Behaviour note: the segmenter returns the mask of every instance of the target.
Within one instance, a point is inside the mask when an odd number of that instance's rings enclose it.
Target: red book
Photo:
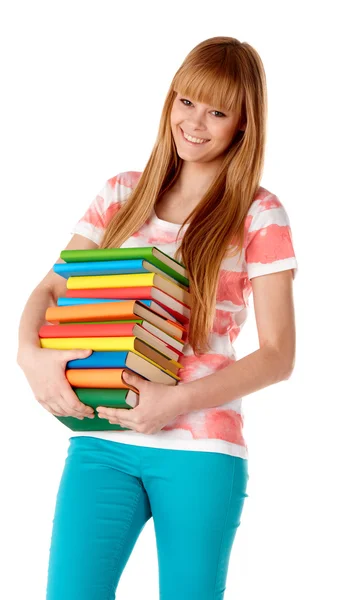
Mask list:
[[[39,330],[39,338],[46,338],[102,337],[137,337],[146,343],[152,346],[172,359],[177,360],[182,352],[183,348],[185,342],[178,337],[174,337],[161,330],[156,326],[144,320],[142,325],[135,323],[99,323],[87,324],[87,323],[42,325]]]
[[[190,307],[174,298],[170,295],[154,286],[140,286],[136,287],[109,288],[95,289],[67,289],[64,295],[66,297],[78,298],[117,299],[135,299],[139,300],[144,299],[148,299],[153,300],[177,319],[180,323],[185,324],[189,323],[190,313]],[[153,310],[152,305],[149,309]]]

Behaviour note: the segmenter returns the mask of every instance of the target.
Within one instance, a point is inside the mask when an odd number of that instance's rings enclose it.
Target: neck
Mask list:
[[[185,161],[183,163],[179,177],[175,184],[173,189],[182,200],[191,204],[195,204],[199,202],[210,186],[216,176],[221,164],[221,158],[214,161],[210,161],[209,163],[200,163]]]

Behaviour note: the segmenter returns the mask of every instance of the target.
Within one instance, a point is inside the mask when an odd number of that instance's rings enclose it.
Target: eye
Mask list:
[[[218,115],[221,115],[223,117],[227,116],[222,113],[223,112],[217,111],[212,111],[218,113],[220,114]]]
[[[187,99],[182,98],[181,97],[180,102],[185,103],[185,102],[189,102],[189,104],[193,104]],[[217,113],[222,116],[220,117],[225,117],[224,113],[220,112],[221,111],[213,110],[215,111],[211,111]],[[183,105],[187,106],[189,105],[185,104]]]
[[[180,99],[180,102],[184,103],[185,102],[189,102],[191,105],[191,102],[189,100],[185,99]],[[185,106],[187,106],[186,104]]]

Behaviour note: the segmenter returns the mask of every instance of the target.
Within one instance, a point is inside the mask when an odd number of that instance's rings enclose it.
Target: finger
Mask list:
[[[67,362],[71,360],[82,359],[88,357],[92,353],[92,349],[78,349],[80,350],[75,349],[75,350],[64,350],[62,355],[60,350],[58,351],[63,361]]]
[[[141,377],[136,373],[132,371],[128,370],[123,370],[122,373],[122,378],[124,382],[134,387],[139,391],[140,386],[141,387],[142,383],[146,381],[145,379]]]
[[[135,418],[135,413],[131,414],[134,410],[133,408],[127,409],[126,408],[122,409],[102,407],[98,407],[96,408],[99,417],[103,416],[105,418],[109,419],[126,420],[130,422],[133,422]]]
[[[126,421],[125,419],[118,419],[114,417],[110,417],[107,419],[110,424],[114,424],[118,425],[123,428],[127,428],[136,431],[135,427],[133,422]]]
[[[134,419],[130,418],[129,419],[129,415],[125,414],[122,416],[118,416],[111,414],[99,413],[99,418],[108,420],[110,424],[117,424],[123,427],[127,427],[133,429],[134,429],[136,425]],[[130,412],[130,410],[128,409],[121,409],[127,412],[126,413]]]
[[[86,415],[84,406],[81,408],[77,406],[77,407],[74,406],[72,398],[71,401],[69,397],[69,396],[61,391],[62,400],[61,405],[62,409],[65,411],[65,416],[82,417]]]
[[[54,413],[58,413],[58,416],[64,416],[64,411],[59,401],[59,397],[56,396],[54,399],[50,398],[46,401],[41,399],[36,396],[36,398],[40,404],[50,412]]]
[[[133,423],[132,419],[129,419],[128,411],[129,412],[134,409],[114,409],[108,408],[99,410],[100,407],[95,407],[99,418],[107,420],[113,424],[118,424],[124,426],[131,426]],[[117,411],[122,411],[123,413],[117,415]]]
[[[60,392],[63,400],[62,407],[67,411],[72,412],[72,416],[85,416],[94,414],[94,411],[92,407],[87,406],[80,401],[77,396],[72,390],[68,382],[67,385],[61,388]]]
[[[40,404],[49,412],[53,415],[62,417],[69,416],[63,410],[61,413],[61,408],[56,403],[50,404],[48,404],[40,400]],[[85,418],[79,416],[75,418],[81,419]]]

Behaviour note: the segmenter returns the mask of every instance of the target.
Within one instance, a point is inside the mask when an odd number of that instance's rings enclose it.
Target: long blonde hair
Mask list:
[[[179,176],[183,161],[177,153],[170,125],[170,114],[177,92],[222,111],[236,111],[240,116],[240,122],[246,123],[245,130],[238,130],[228,149],[215,179],[199,203],[183,223],[178,234],[185,224],[189,224],[173,257],[185,265],[188,272],[192,305],[187,339],[196,356],[209,350],[208,337],[214,321],[219,272],[222,260],[242,252],[244,241],[244,230],[245,218],[258,189],[263,168],[266,131],[267,103],[266,80],[262,62],[257,52],[248,44],[231,37],[218,37],[208,39],[198,44],[187,56],[173,78],[162,111],[157,138],[149,159],[135,188],[108,225],[99,248],[119,247],[146,222],[159,198],[174,185]]]

